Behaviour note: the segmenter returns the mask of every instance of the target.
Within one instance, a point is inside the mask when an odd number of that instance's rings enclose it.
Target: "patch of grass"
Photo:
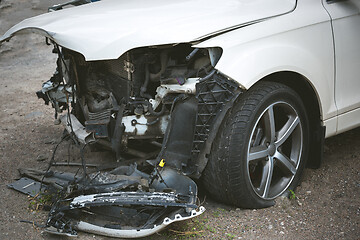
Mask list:
[[[170,239],[175,239],[173,238],[182,239],[195,239],[203,236],[203,235],[208,229],[206,224],[209,220],[207,218],[197,217],[197,218],[185,221],[178,222],[170,225],[170,227],[161,233],[161,235]]]
[[[210,226],[206,226],[206,229],[211,232],[214,233],[216,233],[217,232],[215,228]]]
[[[54,197],[54,194],[53,194],[46,192],[41,192],[39,193],[33,197],[29,197],[29,204],[28,208],[32,211],[35,211],[42,210],[45,205],[51,205]]]
[[[225,209],[221,208],[217,208],[212,214],[213,216],[217,218],[218,217],[223,213],[227,212],[226,211]]]
[[[243,224],[243,231],[249,231],[253,229],[253,227],[245,224],[244,226]]]
[[[190,220],[178,222],[172,224],[165,230],[159,234],[168,239],[196,239],[207,236],[212,233],[216,233],[220,232],[214,227],[215,226],[209,225],[209,221],[208,216],[204,215],[197,217]],[[224,230],[220,233],[225,234]],[[219,209],[219,215],[220,213],[221,209],[220,211]]]
[[[227,212],[226,211],[226,210],[222,208],[218,208],[219,211],[223,213]]]
[[[226,233],[226,236],[227,238],[232,240],[233,239],[236,237],[235,235],[230,233]]]
[[[185,237],[189,237],[193,238],[202,236],[202,234],[204,231],[205,230],[199,231],[195,230],[191,231],[178,231],[173,229],[169,229],[169,231],[175,233],[176,235],[182,237],[180,236],[187,238]]]
[[[289,189],[290,194],[289,195],[289,199],[291,200],[295,200],[296,198],[295,192],[293,190]]]
[[[212,214],[214,218],[215,216],[217,219],[220,215],[220,212],[216,211],[215,210]]]

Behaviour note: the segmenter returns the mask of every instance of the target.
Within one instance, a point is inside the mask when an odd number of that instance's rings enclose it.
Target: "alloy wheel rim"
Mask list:
[[[288,103],[280,101],[268,106],[259,116],[251,132],[247,153],[247,168],[248,178],[254,191],[260,198],[268,200],[273,199],[281,195],[286,190],[293,180],[296,173],[299,167],[303,145],[303,132],[299,116],[296,110]]]

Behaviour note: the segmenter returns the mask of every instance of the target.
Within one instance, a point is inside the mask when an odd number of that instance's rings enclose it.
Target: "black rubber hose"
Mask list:
[[[214,70],[212,70],[209,74],[204,77],[199,79],[199,82],[202,82],[207,80],[211,78],[216,72],[215,68]]]
[[[151,115],[156,116],[160,116],[164,114],[166,108],[164,104],[162,106],[161,110],[158,112],[156,112],[153,108],[151,103],[146,101],[145,100],[145,104],[148,106],[148,110]]]

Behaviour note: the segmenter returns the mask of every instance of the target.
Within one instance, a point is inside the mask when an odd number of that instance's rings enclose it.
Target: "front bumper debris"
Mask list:
[[[171,217],[165,217],[160,225],[153,225],[153,227],[146,229],[138,229],[126,230],[112,229],[101,227],[91,224],[84,222],[79,222],[77,226],[79,230],[96,234],[113,237],[124,238],[134,238],[145,237],[151,235],[160,231],[172,223],[180,221],[187,220],[200,215],[205,211],[205,207],[199,207],[198,211],[195,209],[190,212],[190,214],[184,216],[180,214],[176,214]]]
[[[139,170],[136,165],[121,166],[111,171],[92,173],[82,176],[68,172],[44,171],[32,169],[19,169],[22,178],[18,181],[8,186],[26,194],[41,198],[41,194],[45,192],[54,199],[44,231],[53,234],[73,237],[77,235],[78,230],[111,237],[130,238],[145,237],[160,231],[173,222],[185,220],[195,217],[203,213],[206,209],[198,205],[197,186],[190,178],[170,168],[155,166],[153,172],[149,175]],[[30,193],[31,189],[36,190]]]

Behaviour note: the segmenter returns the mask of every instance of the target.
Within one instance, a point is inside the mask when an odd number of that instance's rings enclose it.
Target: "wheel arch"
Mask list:
[[[300,97],[305,106],[306,113],[309,117],[310,141],[309,157],[306,166],[310,168],[318,168],[321,164],[323,156],[323,150],[325,135],[325,128],[322,121],[321,114],[321,106],[317,92],[309,80],[304,76],[296,72],[290,71],[280,71],[269,74],[253,84],[250,88],[258,83],[266,81],[269,82],[275,82],[283,84],[294,90]],[[217,117],[206,144],[205,150],[202,155],[200,155],[196,162],[197,170],[197,174],[192,177],[199,178],[208,163],[208,155],[210,152],[211,147],[215,138],[218,134],[219,126],[223,122],[225,117],[234,104],[236,104],[242,96],[242,92],[239,92],[232,101],[225,105],[223,110]]]
[[[275,72],[264,77],[259,81],[263,81],[276,82],[281,83],[289,87],[295,91],[299,95],[303,102],[305,106],[307,112],[309,116],[313,116],[320,120],[322,115],[321,104],[318,95],[316,91],[309,80],[304,76],[296,72],[290,71],[283,71],[279,72]]]
[[[295,91],[300,97],[305,107],[308,117],[309,121],[310,139],[310,143],[309,158],[307,163],[307,167],[312,168],[316,168],[320,167],[322,161],[323,155],[323,148],[325,136],[325,128],[322,122],[322,112],[321,103],[318,95],[316,91],[312,85],[309,79],[302,75],[296,72],[288,71],[283,71],[270,74],[262,78],[259,82],[264,81],[271,82],[275,82],[283,84],[289,87]]]

